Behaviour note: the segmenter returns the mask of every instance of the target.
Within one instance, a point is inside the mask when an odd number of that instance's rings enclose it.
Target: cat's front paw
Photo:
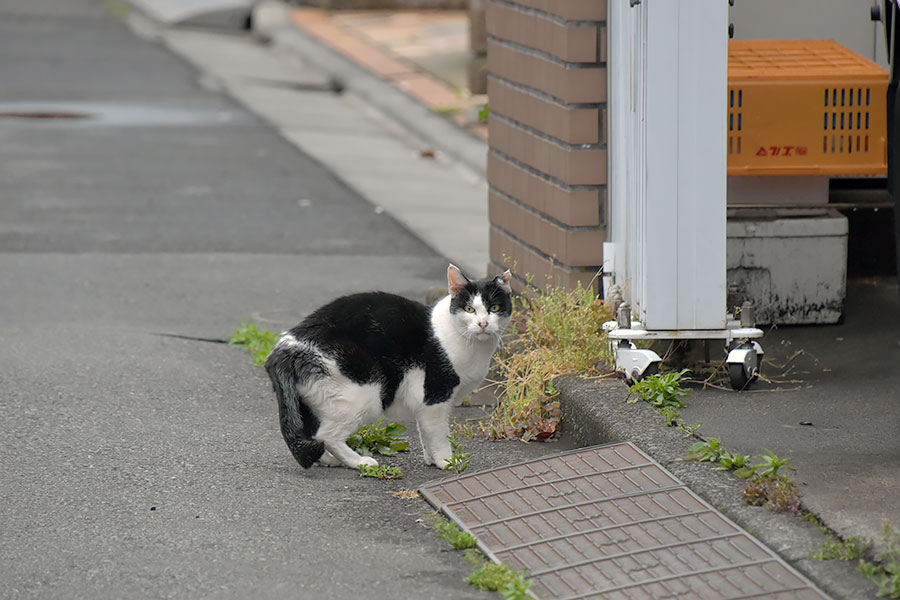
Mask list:
[[[361,466],[365,466],[378,467],[378,461],[371,457],[367,457],[363,456],[364,457],[360,457],[359,463],[357,464],[357,468]]]
[[[445,458],[437,458],[433,464],[437,467],[442,470],[447,470],[451,463],[450,457],[449,456]]]

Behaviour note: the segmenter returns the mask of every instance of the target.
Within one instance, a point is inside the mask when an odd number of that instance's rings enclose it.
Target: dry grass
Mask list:
[[[500,402],[489,418],[481,424],[482,432],[494,439],[520,439],[525,441],[549,438],[555,434],[560,419],[560,411],[552,379],[564,374],[579,374],[595,376],[607,373],[614,362],[602,324],[610,319],[606,305],[598,299],[592,288],[585,289],[579,285],[574,290],[552,285],[540,290],[532,286],[527,294],[515,298],[515,315],[511,328],[511,335],[497,356],[496,365]]]

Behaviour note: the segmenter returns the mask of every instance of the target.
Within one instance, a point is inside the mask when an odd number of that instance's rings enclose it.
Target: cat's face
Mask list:
[[[452,264],[448,270],[448,285],[451,297],[450,310],[455,328],[463,337],[480,341],[498,339],[508,325],[512,311],[511,291],[509,284],[510,273],[508,271],[492,279],[476,281],[470,281]]]

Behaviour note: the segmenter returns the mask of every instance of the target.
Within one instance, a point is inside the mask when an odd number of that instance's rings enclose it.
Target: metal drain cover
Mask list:
[[[537,599],[650,600],[677,598],[721,600],[742,598],[816,600],[829,598],[806,578],[691,491],[664,468],[632,444],[625,442],[568,452],[507,467],[454,477],[425,485],[420,491],[427,501],[476,537],[480,547],[489,557],[517,569],[527,569],[534,583],[530,591]]]

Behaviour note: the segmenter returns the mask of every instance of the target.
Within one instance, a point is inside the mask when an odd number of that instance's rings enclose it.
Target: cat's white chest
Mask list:
[[[467,396],[482,383],[487,374],[493,354],[497,346],[497,342],[493,339],[482,341],[467,339],[456,330],[451,322],[447,308],[440,305],[449,303],[449,298],[445,298],[434,310],[432,322],[435,333],[452,364],[456,373],[460,379],[460,384],[456,391],[454,401],[459,402]]]

